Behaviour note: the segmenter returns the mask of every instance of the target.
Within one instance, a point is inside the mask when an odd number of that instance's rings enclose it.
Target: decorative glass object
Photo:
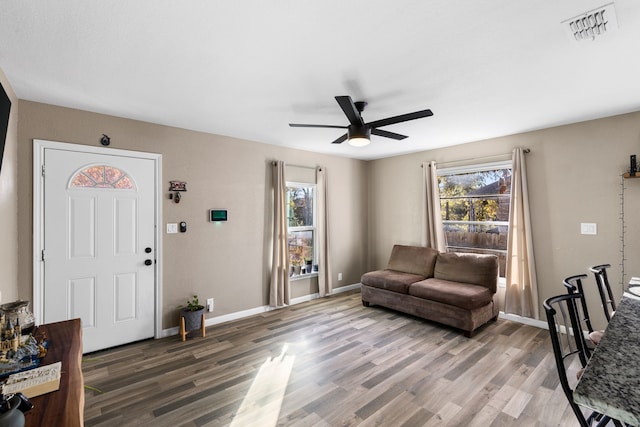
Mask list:
[[[10,320],[14,325],[20,325],[23,334],[28,334],[32,329],[34,325],[35,319],[29,308],[30,301],[20,300],[0,305],[0,308],[4,313],[6,320]]]
[[[46,354],[47,340],[45,336],[37,338],[33,336],[34,317],[29,308],[29,301],[18,300],[0,305],[0,378],[22,370],[31,369],[39,365],[41,359]]]

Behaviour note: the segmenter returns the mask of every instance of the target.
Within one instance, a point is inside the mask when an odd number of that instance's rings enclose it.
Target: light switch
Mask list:
[[[169,234],[173,234],[178,232],[178,224],[176,223],[167,223],[166,226],[166,233]]]
[[[581,234],[586,235],[597,235],[597,224],[595,223],[581,223]]]

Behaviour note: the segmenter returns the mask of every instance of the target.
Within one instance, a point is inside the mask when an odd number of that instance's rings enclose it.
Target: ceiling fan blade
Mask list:
[[[331,143],[334,144],[339,144],[347,140],[348,136],[346,133]]]
[[[407,136],[379,129],[373,128],[372,127],[371,132],[372,134],[397,140],[402,140],[406,138],[407,138]]]
[[[402,122],[408,121],[431,116],[434,115],[430,109],[420,111],[414,112],[379,120],[367,123],[368,126],[375,127],[381,127]]]
[[[329,125],[309,124],[291,124],[290,122],[289,126],[292,127],[316,128],[336,128],[345,129],[349,126]]]
[[[364,122],[360,114],[352,100],[350,96],[336,96],[335,98],[351,124],[357,126],[363,126]]]

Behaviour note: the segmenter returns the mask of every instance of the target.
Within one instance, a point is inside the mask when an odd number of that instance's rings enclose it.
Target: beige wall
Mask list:
[[[167,222],[188,222],[188,232],[168,235],[163,233],[163,329],[177,325],[177,307],[195,292],[203,299],[214,296],[216,308],[213,317],[255,308],[268,304],[268,254],[270,250],[269,204],[270,160],[279,159],[289,164],[314,167],[321,164],[328,172],[331,244],[334,287],[357,283],[366,266],[367,235],[366,220],[366,162],[307,152],[92,113],[26,101],[20,101],[18,165],[19,191],[19,234],[24,237],[21,241],[19,263],[20,293],[26,298],[31,298],[32,280],[32,140],[40,139],[97,146],[103,132],[111,137],[111,148],[160,153],[163,157],[162,187],[168,189],[168,180],[187,181],[187,190],[179,205],[168,199],[168,191],[164,191],[162,230]],[[317,284],[309,279],[292,282],[292,297],[303,296],[317,291]],[[229,222],[218,225],[208,222],[209,208],[228,208]],[[343,272],[342,282],[337,281],[337,272]]]
[[[527,161],[534,249],[536,258],[540,303],[546,298],[564,292],[561,281],[566,276],[588,272],[588,267],[601,263],[612,264],[610,279],[618,299],[622,293],[621,216],[621,174],[628,169],[630,154],[640,154],[640,112],[619,116],[412,154],[370,162],[369,213],[370,269],[385,266],[393,243],[420,244],[421,228],[420,196],[422,189],[421,162],[433,160],[441,164],[465,159],[510,153],[517,146],[531,148]],[[625,242],[625,283],[633,275],[640,275],[640,216],[636,215],[640,207],[640,179],[629,179],[624,181]],[[589,272],[588,286],[591,315],[602,322],[602,310],[599,306],[593,278]],[[598,234],[594,236],[580,234],[580,222],[597,222]],[[541,319],[545,319],[544,312],[540,306]]]
[[[5,230],[0,248],[0,287],[3,301],[32,297],[32,139],[42,139],[97,146],[102,132],[111,136],[112,147],[163,154],[163,187],[172,179],[188,181],[188,189],[179,205],[164,198],[162,228],[168,222],[188,221],[189,231],[185,234],[163,235],[164,257],[163,328],[176,326],[175,308],[191,293],[216,298],[216,316],[238,312],[267,304],[269,235],[268,195],[269,161],[276,158],[300,166],[325,165],[329,174],[332,277],[335,287],[357,283],[362,272],[385,266],[393,243],[420,244],[421,222],[422,161],[434,160],[441,164],[460,160],[509,153],[514,146],[528,147],[527,163],[540,301],[563,291],[560,280],[569,275],[585,272],[590,265],[612,263],[611,278],[617,298],[622,293],[622,283],[640,272],[640,217],[634,214],[640,207],[640,179],[621,180],[620,175],[627,170],[629,154],[640,154],[640,112],[369,162],[341,158],[190,131],[20,100],[20,121],[14,101],[0,183],[0,218],[4,220]],[[217,226],[206,221],[208,208],[228,208],[230,217],[229,223]],[[312,280],[293,281],[294,298],[318,291]],[[621,195],[624,181],[625,272],[622,268]],[[580,222],[597,222],[597,236],[580,235]],[[594,288],[588,294],[596,322],[603,322]],[[0,72],[0,81],[8,88],[6,77]],[[343,282],[336,282],[339,271],[344,274]]]
[[[0,302],[14,301],[19,298],[27,299],[31,295],[20,291],[18,285],[18,253],[16,249],[18,245],[18,229],[17,225],[18,217],[17,158],[18,124],[18,100],[1,68],[0,70],[0,82],[7,93],[12,103],[9,123],[0,176],[0,222],[2,229],[0,243]]]

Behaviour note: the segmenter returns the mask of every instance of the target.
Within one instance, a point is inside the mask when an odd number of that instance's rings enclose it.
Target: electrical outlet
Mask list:
[[[214,298],[208,298],[207,301],[207,308],[208,312],[213,312],[214,310]]]
[[[338,273],[338,281],[342,281],[343,277],[342,273]]]

